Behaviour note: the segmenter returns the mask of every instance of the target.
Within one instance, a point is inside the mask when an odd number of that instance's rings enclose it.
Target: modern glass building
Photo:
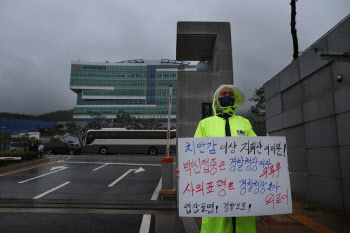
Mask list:
[[[73,111],[73,118],[77,120],[87,120],[91,119],[91,114],[96,113],[100,113],[106,116],[110,119],[114,118],[117,114],[128,113],[132,116],[142,119],[167,119],[169,98],[169,86],[172,85],[173,89],[171,117],[174,122],[176,119],[176,96],[177,74],[180,65],[181,69],[194,71],[196,66],[187,62],[165,59],[158,61],[144,61],[142,58],[137,60],[131,60],[114,63],[110,62],[84,62],[76,61],[72,62],[71,66],[70,89],[77,94],[77,101]]]

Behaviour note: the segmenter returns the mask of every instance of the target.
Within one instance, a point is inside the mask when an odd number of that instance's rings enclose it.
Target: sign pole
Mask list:
[[[173,158],[169,157],[170,151],[169,147],[170,148],[169,144],[170,138],[170,133],[171,115],[171,111],[172,91],[172,86],[170,86],[169,89],[169,98],[168,119],[167,140],[166,158],[164,156],[161,160],[162,167],[161,171],[162,179],[162,189],[160,190],[160,194],[172,194],[174,193],[173,186]]]

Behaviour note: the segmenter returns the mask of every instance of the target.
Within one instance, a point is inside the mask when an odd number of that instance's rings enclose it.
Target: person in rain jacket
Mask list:
[[[232,85],[221,85],[216,91],[213,98],[213,104],[212,104],[214,115],[200,121],[194,137],[222,137],[229,136],[233,137],[238,136],[256,136],[249,121],[243,117],[235,115],[235,110],[241,107],[245,101],[245,96],[238,88]],[[230,233],[234,232],[239,233],[256,233],[255,216],[249,217],[203,217],[202,222],[201,233]]]

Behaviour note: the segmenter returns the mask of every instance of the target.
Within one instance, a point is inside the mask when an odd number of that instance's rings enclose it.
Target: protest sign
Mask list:
[[[286,141],[285,137],[209,137],[205,138],[178,138],[179,174],[179,215],[183,217],[222,217],[245,216],[255,216],[281,214],[292,213],[292,204],[287,155]]]

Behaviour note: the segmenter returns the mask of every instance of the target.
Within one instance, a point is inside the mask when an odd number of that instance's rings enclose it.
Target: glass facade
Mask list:
[[[136,118],[145,119],[149,119],[153,118],[166,120],[168,112],[169,92],[169,87],[171,84],[173,88],[171,117],[174,122],[176,118],[176,96],[177,74],[179,65],[185,65],[187,71],[195,71],[195,66],[185,62],[163,59],[160,61],[145,61],[139,59],[115,63],[105,62],[96,63],[82,62],[72,62],[71,66],[70,89],[77,93],[77,100],[73,112],[73,118],[77,120],[87,120],[91,119],[90,114],[95,113],[100,113],[110,118],[114,118],[117,114],[128,113]]]

